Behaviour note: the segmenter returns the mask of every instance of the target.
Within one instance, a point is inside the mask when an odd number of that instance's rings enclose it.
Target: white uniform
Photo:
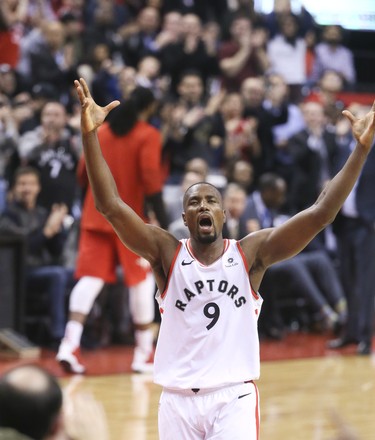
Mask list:
[[[180,241],[170,272],[165,291],[157,297],[159,303],[162,319],[155,355],[154,368],[154,381],[164,387],[159,409],[159,426],[161,439],[177,439],[210,438],[210,434],[203,429],[204,421],[215,430],[214,438],[233,439],[256,439],[258,422],[258,393],[255,385],[248,382],[259,377],[260,369],[259,342],[257,323],[263,299],[251,288],[246,261],[238,242],[234,240],[225,240],[224,252],[220,258],[209,266],[202,265],[192,253],[189,239]],[[226,413],[221,409],[226,405],[228,415],[221,420],[209,421],[204,414],[213,416]],[[188,428],[184,436],[185,427],[198,423],[196,438]],[[249,416],[242,418],[238,416],[243,411],[248,412]],[[191,405],[192,414],[188,408],[192,396],[196,401]],[[199,421],[199,415],[205,419]]]

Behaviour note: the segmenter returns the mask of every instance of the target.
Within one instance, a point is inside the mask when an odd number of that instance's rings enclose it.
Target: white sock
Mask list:
[[[83,324],[82,324],[77,321],[71,320],[66,324],[65,334],[64,338],[69,341],[69,343],[73,346],[73,350],[80,346],[80,343],[83,330]]]
[[[151,329],[148,329],[144,330],[135,330],[135,346],[140,349],[145,353],[147,354],[151,354],[153,350],[153,343],[154,337],[153,330]]]

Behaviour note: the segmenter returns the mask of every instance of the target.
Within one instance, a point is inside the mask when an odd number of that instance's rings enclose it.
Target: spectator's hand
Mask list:
[[[155,43],[157,47],[159,50],[164,47],[172,43],[178,42],[177,35],[169,31],[162,31],[157,35],[155,39]]]
[[[252,47],[252,36],[250,32],[244,32],[239,38],[238,42],[241,48],[244,49],[248,50],[250,53],[250,51]]]
[[[81,120],[81,126],[82,134],[86,134],[95,130],[103,123],[106,117],[111,110],[119,105],[121,103],[117,100],[113,101],[104,107],[102,107],[96,104],[92,97],[86,82],[82,77],[79,81],[77,80],[74,82],[76,89],[78,97],[80,101],[82,107]]]
[[[118,30],[117,34],[121,36],[121,38],[125,39],[125,40],[131,36],[139,32],[140,30],[139,26],[137,23],[133,22],[134,23],[130,23],[123,26]]]
[[[53,144],[59,141],[61,135],[61,131],[55,127],[51,125],[47,126],[43,126],[42,141],[47,144]]]
[[[226,95],[227,94],[225,89],[221,89],[217,94],[211,96],[206,106],[205,111],[206,115],[212,115],[217,112],[220,108]]]
[[[185,38],[184,43],[184,52],[189,54],[193,52],[197,49],[199,42],[200,41],[198,36],[194,35],[189,35]]]
[[[189,128],[194,127],[205,115],[205,113],[204,108],[200,107],[195,107],[187,112],[183,120],[183,125]]]
[[[48,238],[53,236],[60,232],[64,219],[68,212],[68,207],[64,204],[54,204],[51,209],[50,214],[47,220],[43,231],[45,236]]]

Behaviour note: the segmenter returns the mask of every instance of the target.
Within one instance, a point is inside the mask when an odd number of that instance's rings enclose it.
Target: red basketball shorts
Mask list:
[[[114,283],[117,281],[116,272],[116,267],[121,264],[124,274],[124,283],[128,286],[133,286],[144,280],[150,271],[150,267],[147,261],[137,255],[124,246],[116,234],[109,232],[103,232],[81,229],[75,275],[78,279],[84,276],[91,276],[100,278],[109,283]]]

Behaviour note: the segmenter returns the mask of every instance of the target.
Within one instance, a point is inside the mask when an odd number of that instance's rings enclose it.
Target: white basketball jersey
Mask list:
[[[226,240],[223,255],[216,261],[208,266],[201,264],[192,253],[189,240],[184,239],[180,241],[170,272],[165,291],[157,297],[162,317],[159,336],[156,349],[154,367],[154,381],[164,387],[176,389],[207,388],[214,388],[259,378],[260,368],[259,341],[257,323],[263,299],[252,290],[245,258],[237,240]]]

